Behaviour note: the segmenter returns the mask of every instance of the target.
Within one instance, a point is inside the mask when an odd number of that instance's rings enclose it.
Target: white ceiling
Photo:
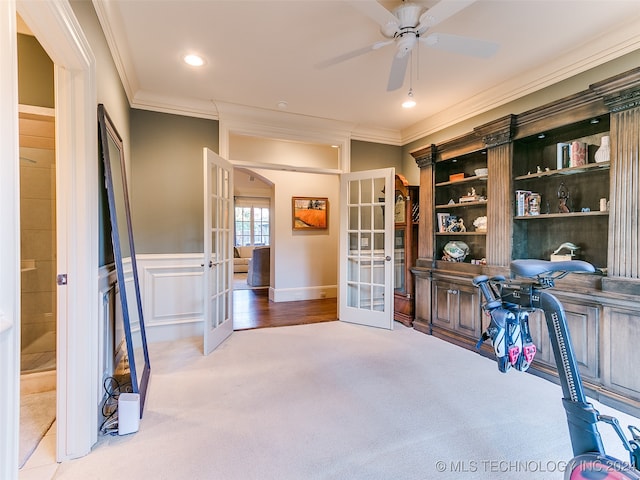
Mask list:
[[[395,47],[389,46],[323,69],[316,64],[384,39],[374,21],[349,2],[329,0],[156,0],[93,0],[130,101],[133,107],[216,118],[228,107],[246,106],[264,111],[282,112],[277,102],[286,101],[286,113],[335,120],[352,132],[354,138],[403,144],[455,122],[490,109],[640,48],[640,0],[479,0],[433,28],[433,32],[452,33],[496,42],[501,46],[495,56],[485,59],[444,52],[421,45],[413,57],[413,77],[407,72],[403,88],[392,92],[385,91]],[[182,63],[182,56],[193,51],[205,57],[206,65],[197,70]],[[410,111],[399,107],[412,85],[418,105]],[[389,10],[399,1],[380,1]],[[438,0],[426,0],[418,2],[430,8]]]

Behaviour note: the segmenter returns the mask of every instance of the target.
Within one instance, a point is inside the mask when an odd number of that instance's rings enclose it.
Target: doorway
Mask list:
[[[23,467],[28,459],[55,421],[56,409],[56,366],[57,294],[55,281],[56,263],[56,208],[55,121],[54,115],[21,112],[19,117],[20,209],[21,267],[21,320],[20,387],[21,410],[20,423],[19,467]]]
[[[233,285],[234,291],[264,289],[268,289],[271,285],[274,265],[271,261],[274,235],[273,228],[273,209],[274,185],[251,170],[235,167],[234,172],[234,229],[233,233],[234,249],[234,271]],[[261,250],[254,254],[255,249]]]

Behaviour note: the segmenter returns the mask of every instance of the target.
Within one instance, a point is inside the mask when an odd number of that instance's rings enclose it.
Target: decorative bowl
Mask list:
[[[469,248],[467,244],[461,241],[450,241],[444,246],[443,253],[444,253],[443,260],[455,262],[462,262],[469,253]]]
[[[475,169],[474,172],[476,176],[484,176],[488,175],[488,168],[477,168],[479,169]]]

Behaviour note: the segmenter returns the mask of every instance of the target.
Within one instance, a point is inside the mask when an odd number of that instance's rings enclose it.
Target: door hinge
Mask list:
[[[56,283],[57,281],[57,285],[67,285],[67,274],[59,274],[58,273]]]

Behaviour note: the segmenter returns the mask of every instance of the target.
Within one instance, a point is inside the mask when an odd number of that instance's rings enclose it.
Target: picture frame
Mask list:
[[[328,228],[328,221],[329,203],[327,197],[292,197],[292,226],[293,230],[324,230]]]
[[[438,213],[437,216],[438,232],[442,233],[446,232],[447,222],[447,220],[450,215],[450,213],[446,213],[442,212],[444,213]]]

